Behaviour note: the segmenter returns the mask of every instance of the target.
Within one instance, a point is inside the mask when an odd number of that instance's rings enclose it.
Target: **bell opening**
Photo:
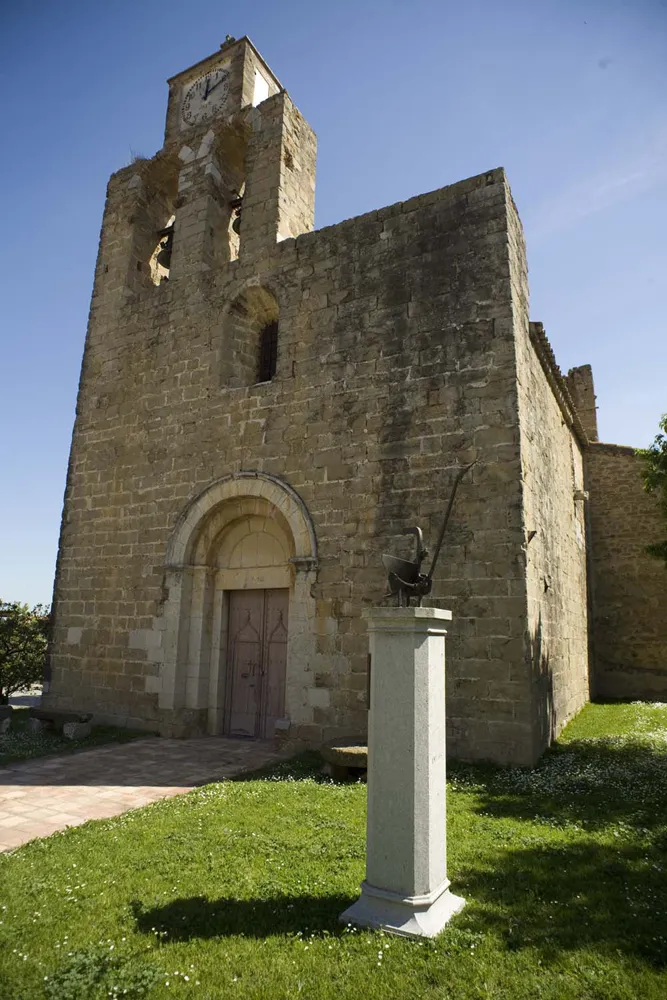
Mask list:
[[[175,215],[172,215],[166,226],[157,232],[158,241],[150,258],[150,267],[151,279],[155,285],[159,285],[164,281],[169,281],[173,243]]]
[[[234,196],[229,202],[230,220],[228,230],[230,260],[237,260],[239,255],[242,230],[242,214],[243,198],[245,187],[245,181],[241,186],[238,194],[234,191]]]

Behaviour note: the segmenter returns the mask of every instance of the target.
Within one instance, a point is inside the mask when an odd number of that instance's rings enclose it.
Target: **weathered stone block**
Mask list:
[[[64,724],[63,729],[63,734],[67,739],[74,740],[80,740],[84,739],[91,734],[92,728],[90,723],[69,722]]]

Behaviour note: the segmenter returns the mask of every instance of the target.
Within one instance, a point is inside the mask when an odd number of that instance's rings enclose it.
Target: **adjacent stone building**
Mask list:
[[[586,366],[562,377],[540,323],[529,323],[527,269],[522,227],[502,168],[319,231],[313,232],[316,140],[309,126],[248,39],[243,37],[171,79],[164,146],[152,159],[139,159],[111,177],[102,228],[68,476],[56,578],[46,706],[92,710],[99,720],[177,735],[285,736],[311,744],[366,731],[368,655],[362,607],[383,601],[387,587],[380,554],[412,552],[406,529],[418,523],[433,542],[457,468],[477,460],[461,485],[430,601],[454,612],[448,643],[448,723],[450,752],[462,758],[531,764],[567,720],[587,701],[598,676],[602,693],[634,693],[636,672],[649,670],[654,691],[664,690],[664,609],[650,628],[638,623],[615,643],[628,592],[606,577],[642,560],[641,543],[615,531],[617,470],[627,483],[628,506],[643,504],[646,531],[657,510],[641,489],[632,453],[597,443],[592,375]]]

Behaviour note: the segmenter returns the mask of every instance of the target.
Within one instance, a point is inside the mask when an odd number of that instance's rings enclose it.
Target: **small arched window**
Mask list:
[[[231,304],[227,312],[224,328],[222,354],[222,384],[232,387],[272,381],[277,373],[279,313],[277,300],[269,290],[259,286],[252,286],[242,292]]]

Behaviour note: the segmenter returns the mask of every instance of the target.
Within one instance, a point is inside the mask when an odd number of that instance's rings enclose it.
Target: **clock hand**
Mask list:
[[[206,83],[206,88],[203,96],[203,100],[206,100],[211,89],[213,89],[214,88],[210,88],[210,80],[211,79],[207,78]]]
[[[211,93],[217,87],[221,84],[227,80],[227,77],[228,76],[224,75],[206,92]]]

